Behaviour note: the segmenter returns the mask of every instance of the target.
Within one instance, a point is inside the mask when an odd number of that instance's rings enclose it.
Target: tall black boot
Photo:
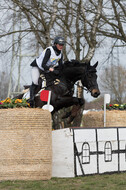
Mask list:
[[[33,108],[35,105],[34,99],[35,97],[35,91],[38,86],[37,84],[36,86],[33,82],[32,85],[30,87],[30,99],[27,101],[29,102],[31,107]]]

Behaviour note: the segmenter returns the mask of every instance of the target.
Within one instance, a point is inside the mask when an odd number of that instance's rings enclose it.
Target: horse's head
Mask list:
[[[98,64],[98,62],[94,63],[96,64],[92,66],[90,65],[90,61],[86,66],[86,73],[82,76],[81,81],[83,85],[84,86],[90,91],[92,96],[96,98],[100,95],[100,92],[98,87],[97,80],[96,68]]]

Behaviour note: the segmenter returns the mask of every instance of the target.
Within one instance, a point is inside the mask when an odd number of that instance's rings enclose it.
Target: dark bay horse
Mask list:
[[[98,62],[91,66],[90,63],[81,63],[76,60],[72,60],[70,61],[66,61],[64,64],[62,72],[59,77],[58,75],[57,77],[60,82],[57,84],[53,84],[45,88],[47,90],[51,91],[51,98],[50,103],[54,108],[54,112],[53,110],[52,114],[57,111],[63,108],[67,108],[71,106],[73,106],[71,112],[65,114],[64,118],[69,117],[69,122],[71,122],[75,117],[78,111],[84,103],[84,99],[83,98],[73,97],[73,91],[75,83],[79,80],[81,80],[82,85],[90,92],[93,97],[97,98],[100,94],[99,87],[98,89],[96,69]],[[41,109],[43,105],[47,103],[40,100],[40,94],[37,94],[39,95],[35,97],[35,107],[40,107]],[[40,90],[39,88],[38,91]]]

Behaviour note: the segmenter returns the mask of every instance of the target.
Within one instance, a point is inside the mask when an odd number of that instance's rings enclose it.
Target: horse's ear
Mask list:
[[[98,64],[98,60],[93,67],[95,67],[96,68]]]

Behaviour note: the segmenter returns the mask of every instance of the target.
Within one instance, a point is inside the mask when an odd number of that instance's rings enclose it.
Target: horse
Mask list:
[[[98,62],[97,62],[92,66],[89,61],[89,63],[82,63],[76,60],[73,60],[69,61],[65,61],[63,67],[62,72],[57,77],[57,78],[59,82],[57,83],[53,83],[49,86],[45,87],[45,89],[51,91],[51,98],[50,103],[54,108],[53,112],[51,113],[53,114],[57,111],[63,108],[67,108],[73,106],[71,111],[67,113],[62,117],[64,118],[68,118],[69,116],[69,123],[73,121],[77,114],[77,113],[81,108],[84,104],[84,98],[73,97],[73,91],[75,83],[80,80],[82,84],[82,87],[87,89],[91,94],[94,98],[97,98],[100,94],[97,81],[97,76],[96,72],[97,72],[96,68],[98,64]],[[41,85],[39,85],[39,87],[36,92],[39,95],[36,95],[34,100],[35,102],[35,107],[43,108],[42,107],[42,106],[47,103],[40,100],[40,93],[37,92],[41,90]],[[19,97],[22,98],[22,96]]]

